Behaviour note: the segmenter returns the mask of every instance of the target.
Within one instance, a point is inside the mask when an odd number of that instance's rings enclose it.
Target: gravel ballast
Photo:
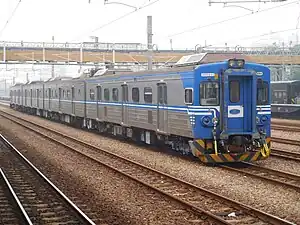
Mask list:
[[[300,126],[300,120],[292,120],[286,119],[272,118],[271,121],[272,122],[275,124],[286,125],[296,126]]]
[[[94,208],[95,213],[94,218],[105,221],[109,220],[109,224],[183,224],[189,224],[190,220],[202,222],[198,217],[193,216],[193,214],[186,212],[183,206],[172,201],[168,198],[113,171],[103,166],[96,164],[90,160],[85,159],[77,154],[70,151],[59,145],[54,144],[47,140],[38,136],[33,139],[35,133],[28,131],[25,133],[26,129],[0,118],[0,128],[2,133],[6,134],[9,138],[36,165],[53,181],[62,190],[72,199],[80,199],[88,207]]]
[[[294,222],[300,223],[300,194],[291,189],[268,183],[264,181],[250,177],[244,176],[235,172],[224,170],[220,168],[209,167],[204,165],[199,162],[188,161],[180,157],[170,155],[152,150],[109,138],[56,123],[35,117],[19,113],[9,109],[5,109],[34,122],[42,123],[46,126],[68,134],[77,138],[119,154],[141,163],[162,171],[208,189],[255,207]],[[277,164],[277,168],[286,168],[291,167],[291,162],[286,160],[279,160],[275,158],[258,163],[262,165],[268,166]],[[59,153],[47,156],[55,162]],[[296,164],[292,166],[292,171],[300,170],[300,165]],[[11,129],[12,125],[5,124],[1,126]],[[79,176],[80,172],[71,170],[69,172],[75,173]],[[65,164],[65,160],[62,160],[61,164]],[[39,157],[47,153],[43,152]],[[29,139],[27,142],[33,141]]]
[[[300,139],[300,132],[294,132],[286,131],[276,130],[272,130],[271,132],[271,136],[273,137],[282,138],[286,139],[299,141]]]

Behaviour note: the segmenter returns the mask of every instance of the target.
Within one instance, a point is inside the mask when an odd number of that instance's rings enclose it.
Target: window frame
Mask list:
[[[71,95],[71,93],[70,89],[67,89],[66,94],[66,99],[69,99]]]
[[[112,101],[117,102],[119,101],[119,89],[115,87],[116,88],[112,88]],[[116,95],[113,94],[115,94],[114,91],[116,91]]]
[[[132,94],[131,92],[132,96],[130,97],[132,97],[132,101],[136,103],[139,103],[140,101],[140,92],[139,87],[133,87],[132,90]],[[137,94],[138,93],[137,97],[138,95],[137,101],[134,97],[133,91],[136,89],[138,90]]]
[[[269,105],[270,103],[270,95],[269,97],[270,86],[268,82],[264,80],[261,79],[263,86],[265,90],[266,102],[268,103],[264,103],[262,104],[261,100],[259,103],[258,99],[259,95],[257,94],[259,93],[258,88],[259,90],[258,85],[258,78],[257,80],[257,92],[256,101],[257,105]],[[284,92],[286,91],[281,91],[279,92],[281,96],[280,99],[283,99],[283,92]]]
[[[147,103],[152,104],[153,102],[153,91],[152,87],[144,87],[144,102]],[[149,96],[149,94],[146,95],[146,89],[149,88],[151,89],[151,103],[150,101],[146,101],[146,100],[145,96]]]
[[[95,100],[95,92],[94,88],[90,88],[89,95],[89,99],[91,100]],[[93,97],[92,98],[92,96],[93,96]]]
[[[199,85],[199,105],[202,106],[220,106],[220,85],[218,81],[202,81]],[[205,98],[202,97],[202,90],[201,85],[203,84],[207,84],[210,83],[214,83],[218,85],[217,99],[217,103],[216,104],[212,104],[206,105],[208,104],[202,104],[201,100]]]
[[[240,89],[241,85],[240,80],[231,80],[229,83],[229,99],[230,103],[236,103],[240,102],[241,98],[241,87]],[[231,89],[232,91],[231,84],[234,82],[238,83],[238,95],[234,96],[236,95],[232,95]],[[233,96],[235,97],[239,96],[238,97],[237,99],[232,99]]]
[[[185,88],[184,91],[184,103],[187,105],[192,105],[194,102],[194,88],[188,87],[190,88]],[[191,90],[191,102],[186,102],[186,92],[187,90]]]

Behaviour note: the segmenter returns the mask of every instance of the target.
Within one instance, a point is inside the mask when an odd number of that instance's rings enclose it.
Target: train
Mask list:
[[[270,71],[267,66],[249,62],[239,58],[230,58],[222,61],[209,63],[193,62],[179,63],[172,66],[160,69],[134,72],[118,71],[110,69],[98,70],[76,78],[64,77],[53,78],[43,82],[39,81],[22,84],[15,84],[10,91],[11,100],[10,104],[11,108],[27,113],[66,123],[80,128],[96,130],[100,133],[107,133],[150,145],[160,146],[165,145],[182,154],[192,155],[205,164],[213,164],[257,161],[266,159],[270,156],[271,134],[270,126],[271,120],[271,110]]]
[[[300,80],[290,80],[288,81],[271,81],[272,101],[272,105],[271,109],[272,113],[273,116],[278,118],[293,119],[300,119]]]

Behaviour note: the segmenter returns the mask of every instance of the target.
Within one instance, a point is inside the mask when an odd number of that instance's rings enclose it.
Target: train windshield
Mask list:
[[[268,94],[268,83],[259,79],[257,82],[257,105],[265,105],[269,103]]]
[[[204,82],[200,84],[200,105],[210,106],[219,105],[219,84],[216,82]]]

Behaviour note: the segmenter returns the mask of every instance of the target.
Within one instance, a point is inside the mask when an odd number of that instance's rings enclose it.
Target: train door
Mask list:
[[[166,133],[168,132],[167,127],[168,129],[168,119],[167,100],[167,85],[164,83],[158,83],[157,86],[157,131],[159,132]]]
[[[72,110],[72,114],[75,115],[75,90],[74,86],[72,86],[71,91],[71,98]]]
[[[19,88],[18,93],[18,104],[21,104],[21,100],[20,102],[21,96],[21,92]]]
[[[61,104],[62,92],[61,88],[59,88],[59,111],[61,111]]]
[[[98,85],[96,88],[96,98],[97,116],[98,120],[103,120],[102,109],[103,107],[101,106],[102,96],[102,87]]]
[[[51,88],[48,88],[48,105],[50,111],[51,109]]]
[[[39,107],[39,101],[40,95],[39,97],[40,93],[38,88],[36,91],[36,93],[37,107],[38,109]]]
[[[44,111],[45,107],[45,96],[43,95],[45,95],[44,91],[44,87],[45,87],[43,83],[42,94],[41,92],[42,98],[42,106]]]
[[[24,93],[24,106],[27,106],[27,90],[25,88]]]
[[[30,89],[30,105],[32,108],[33,104],[33,91],[34,90]]]
[[[127,106],[128,102],[128,86],[129,85],[126,84],[122,85],[122,124],[124,125],[128,125],[128,104]]]
[[[22,85],[21,88],[21,105],[24,106],[24,89]]]
[[[234,134],[235,133],[252,132],[252,108],[253,92],[252,85],[253,81],[251,76],[228,76],[228,84],[226,81],[225,88],[225,100],[228,104],[227,111],[227,127],[228,133]]]

